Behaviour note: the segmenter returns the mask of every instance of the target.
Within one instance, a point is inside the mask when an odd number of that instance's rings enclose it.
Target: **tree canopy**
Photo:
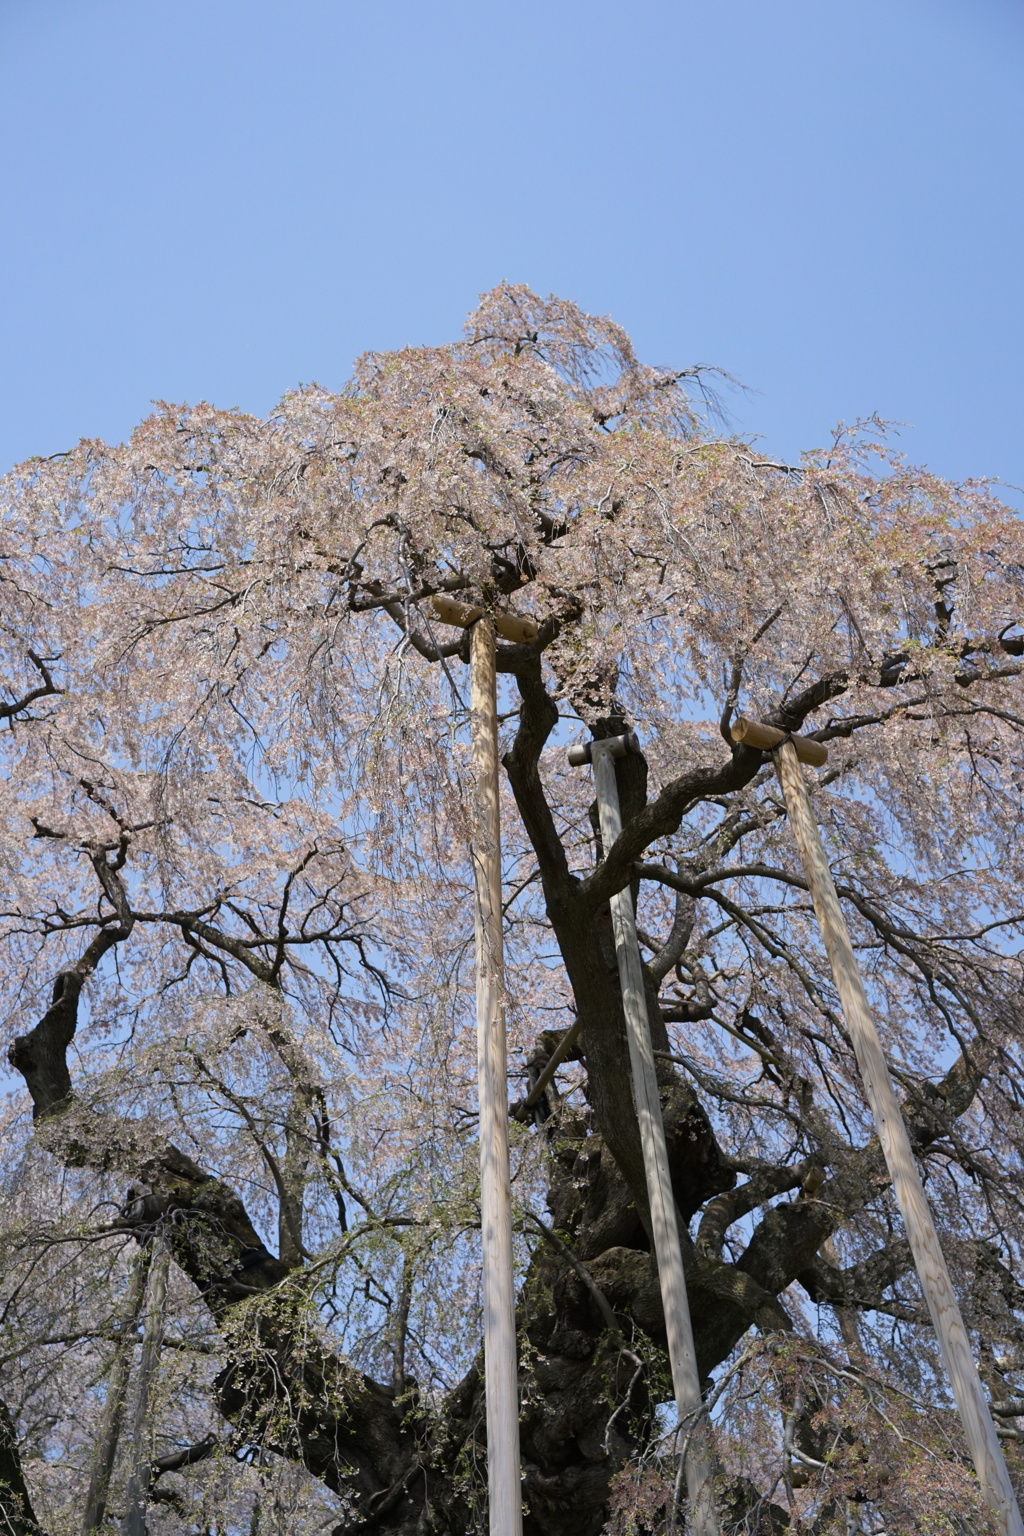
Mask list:
[[[456,344],[363,357],[342,393],[302,387],[265,420],[208,406],[162,406],[119,448],[95,442],[12,471],[0,491],[0,649],[3,667],[0,970],[12,1071],[4,1112],[0,1468],[9,1531],[80,1531],[87,1493],[120,1519],[139,1477],[151,1532],[467,1533],[481,1529],[486,1487],[480,1336],[466,635],[440,623],[429,599],[438,593],[537,620],[536,643],[498,643],[511,1073],[520,1105],[564,1032],[579,1021],[575,1045],[538,1105],[512,1109],[524,1494],[528,1536],[588,1536],[681,1528],[664,1339],[607,901],[633,886],[699,1361],[712,1403],[728,1530],[978,1531],[986,1528],[769,760],[728,735],[737,710],[830,744],[811,794],[1011,1466],[1024,1422],[1021,1010],[1024,527],[983,482],[954,486],[905,463],[871,421],[787,466],[715,427],[704,374],[642,365],[619,326],[507,284],[485,296]],[[632,730],[637,745],[616,767],[625,830],[601,847],[589,771],[567,765],[569,743]],[[169,1261],[166,1301],[155,1318],[153,1276]]]

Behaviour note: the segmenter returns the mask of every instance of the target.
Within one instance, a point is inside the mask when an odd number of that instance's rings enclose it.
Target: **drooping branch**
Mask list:
[[[286,1454],[295,1456],[339,1492],[353,1479],[356,1489],[372,1496],[393,1481],[396,1468],[408,1464],[408,1439],[392,1396],[314,1342],[304,1348],[292,1334],[288,1317],[295,1300],[284,1297],[257,1317],[250,1350],[237,1347],[217,1386],[222,1411],[252,1433],[259,1428]],[[168,1142],[153,1148],[151,1136],[138,1136],[129,1122],[115,1122],[97,1115],[77,1120],[65,1153],[73,1162],[108,1167],[112,1161],[134,1174],[123,1216],[124,1229],[147,1241],[157,1222],[166,1234],[175,1260],[193,1282],[215,1319],[222,1324],[238,1304],[262,1295],[269,1299],[293,1266],[271,1256],[237,1194]],[[74,1034],[82,979],[99,960],[94,940],[79,965],[68,972],[79,984],[64,991],[58,1015],[52,1008],[31,1034],[15,1042],[10,1056],[32,1093],[37,1116],[59,1129],[60,1117],[74,1101],[65,1054]],[[280,1440],[280,1406],[288,1402],[305,1404],[293,1417],[290,1439]]]
[[[52,663],[60,659],[59,656],[40,657],[33,649],[29,648],[26,653],[32,664],[41,676],[42,682],[34,688],[30,689],[19,698],[8,703],[0,703],[0,721],[13,721],[23,715],[33,702],[43,697],[63,695],[64,690],[56,686],[49,668]]]

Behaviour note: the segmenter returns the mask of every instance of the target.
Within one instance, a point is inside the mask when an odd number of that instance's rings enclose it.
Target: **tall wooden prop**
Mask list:
[[[83,1525],[83,1536],[92,1536],[102,1528],[105,1519],[107,1498],[120,1438],[128,1382],[136,1339],[137,1324],[143,1302],[152,1249],[151,1245],[137,1251],[131,1268],[128,1292],[128,1304],[118,1332],[117,1345],[110,1371],[94,1462],[87,1494]]]
[[[471,736],[475,780],[472,852],[475,885],[477,1005],[485,1376],[488,1459],[489,1519],[491,1536],[522,1536],[519,1435],[519,1412],[513,1267],[504,1001],[495,655],[494,631],[488,617],[475,621],[471,633]]]
[[[170,1253],[162,1236],[158,1233],[153,1239],[146,1295],[144,1339],[139,1368],[131,1435],[131,1467],[126,1498],[127,1510],[121,1526],[126,1536],[146,1536],[147,1526],[146,1515],[152,1471],[153,1437],[151,1420],[153,1391],[163,1338]]]
[[[1003,1523],[1007,1536],[1024,1536],[1024,1526],[1010,1480],[901,1113],[800,768],[800,748],[814,747],[823,754],[822,744],[786,738],[781,731],[741,720],[733,730],[735,737],[773,753],[788,812],[864,1086],[924,1294],[956,1400],[967,1443],[985,1499]]]
[[[640,1129],[655,1255],[658,1269],[676,1408],[684,1439],[684,1467],[689,1505],[689,1529],[697,1536],[720,1536],[714,1497],[714,1469],[708,1423],[702,1399],[657,1080],[631,892],[628,887],[612,897],[610,904],[628,1041],[635,1105]],[[603,845],[606,850],[612,847],[622,828],[614,759],[627,751],[627,737],[593,741],[570,752],[570,762],[578,764],[590,758],[593,767]]]

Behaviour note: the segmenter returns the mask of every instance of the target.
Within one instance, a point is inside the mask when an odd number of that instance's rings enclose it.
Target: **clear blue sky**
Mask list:
[[[155,398],[213,401],[262,413],[299,381],[340,387],[357,352],[453,338],[478,292],[504,277],[568,296],[625,324],[649,361],[719,363],[752,389],[732,401],[736,426],[784,456],[824,441],[836,420],[876,412],[914,424],[902,437],[910,456],[956,478],[979,472],[1024,484],[1024,0],[488,0],[0,0],[0,466],[70,446],[81,435],[120,440]]]

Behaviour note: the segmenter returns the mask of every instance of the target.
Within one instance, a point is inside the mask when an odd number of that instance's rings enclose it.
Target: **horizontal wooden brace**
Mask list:
[[[539,626],[532,620],[500,612],[489,613],[480,606],[466,604],[444,595],[433,595],[430,600],[435,614],[441,622],[457,627],[468,629],[485,615],[490,618],[496,632],[501,638],[518,643],[529,644],[538,638]]]
[[[633,732],[629,732],[623,735],[612,738],[603,738],[598,741],[592,740],[570,747],[567,754],[569,764],[576,767],[592,763],[594,747],[607,751],[613,757],[623,757],[630,749],[639,750],[639,745]]]
[[[798,735],[790,735],[775,727],[740,716],[732,724],[730,733],[734,741],[755,749],[767,752],[772,751],[785,741],[791,741],[799,760],[815,767],[824,766],[828,759],[828,749],[823,743]]]

